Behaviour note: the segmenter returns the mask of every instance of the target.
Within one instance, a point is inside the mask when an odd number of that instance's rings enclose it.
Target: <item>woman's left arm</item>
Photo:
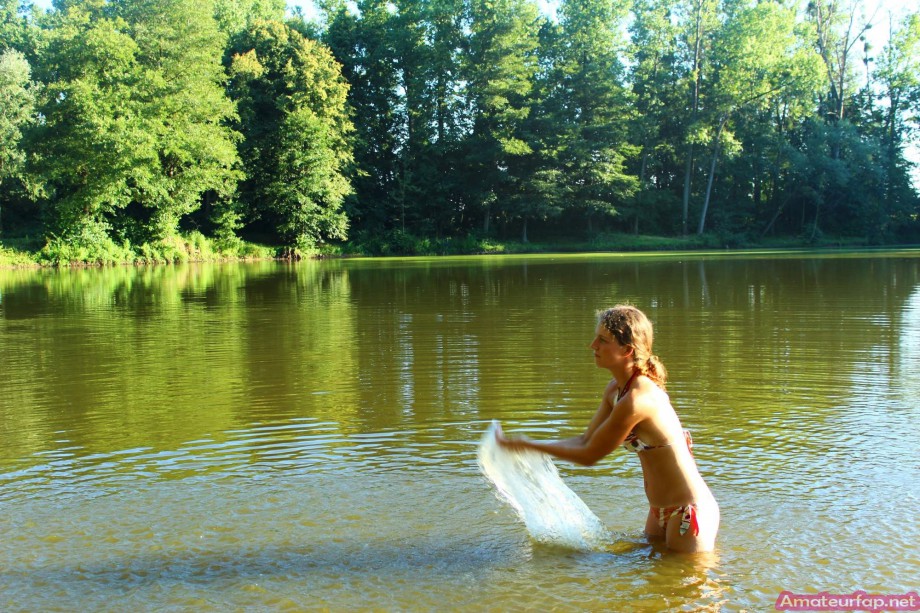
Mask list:
[[[556,442],[539,442],[526,439],[507,439],[500,430],[496,432],[497,441],[504,447],[511,450],[534,449],[574,463],[586,466],[592,466],[605,457],[624,442],[629,433],[640,419],[633,409],[631,399],[625,399],[618,404],[607,418],[587,439],[580,442],[574,439]]]

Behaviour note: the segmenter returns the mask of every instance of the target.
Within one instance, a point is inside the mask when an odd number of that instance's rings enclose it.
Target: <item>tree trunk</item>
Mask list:
[[[717,144],[713,152],[705,196],[700,219],[697,230],[697,235],[701,235],[704,233],[706,218],[708,210],[717,162],[719,146]]]
[[[772,229],[782,212],[785,206],[788,202],[791,197],[787,196],[780,205],[777,209],[772,218],[761,234],[761,239],[763,239]]]
[[[888,167],[886,181],[887,194],[883,201],[883,214],[882,223],[883,233],[887,233],[888,213],[895,205],[895,175],[897,171],[897,155],[902,135],[897,130],[897,114],[900,103],[900,89],[896,87],[889,80],[888,95],[889,104],[888,115]],[[892,45],[892,35],[894,31],[893,16],[889,12],[889,46]]]
[[[483,225],[483,231],[485,235],[488,235],[490,230],[490,205],[486,205],[485,210]]]
[[[404,153],[402,161],[402,169],[399,186],[400,223],[402,231],[405,232],[406,228],[406,186],[409,178],[408,161]]]
[[[439,145],[443,145],[445,136],[445,119],[444,119],[446,103],[445,102],[445,93],[446,88],[444,84],[445,78],[443,73],[439,72],[438,81],[436,106],[437,116],[437,137]]]
[[[754,167],[753,171],[754,179],[754,184],[752,198],[752,203],[754,206],[755,214],[759,207],[762,197],[762,185],[760,156],[756,144],[753,146],[753,160]]]
[[[682,216],[682,235],[686,237],[688,229],[689,204],[691,181],[691,177],[693,162],[693,145],[691,144],[688,148],[685,170],[684,186],[683,191]]]
[[[644,194],[646,185],[646,178],[649,154],[648,151],[648,144],[647,141],[643,148],[642,159],[639,178],[639,193],[640,195]],[[634,215],[633,234],[638,236],[639,230],[639,224],[640,210],[638,206],[641,202],[641,200],[635,204],[637,204]]]
[[[691,116],[690,127],[696,122],[699,108],[701,77],[703,26],[703,2],[697,0],[694,7],[695,11],[695,33],[693,66],[694,80],[692,93]],[[688,231],[690,190],[693,161],[693,146],[691,142],[688,146],[684,184],[682,218],[682,235],[686,236]]]
[[[525,216],[523,219],[523,223],[522,242],[526,244],[530,241],[528,241],[528,218]]]
[[[900,103],[900,96],[893,87],[889,91],[888,132],[888,160],[885,185],[886,193],[880,202],[880,217],[878,225],[880,234],[883,238],[887,234],[890,218],[889,213],[896,205],[896,197],[895,178],[897,171],[897,156],[900,137],[897,128],[897,108]]]
[[[706,219],[710,201],[712,188],[714,180],[720,147],[720,136],[728,117],[726,116],[721,119],[715,138],[709,175],[701,216],[697,231],[697,235],[702,235],[704,231]]]

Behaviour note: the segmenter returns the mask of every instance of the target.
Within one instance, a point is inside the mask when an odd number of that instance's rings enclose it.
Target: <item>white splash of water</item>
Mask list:
[[[477,457],[480,469],[485,476],[496,488],[498,497],[512,506],[535,541],[545,544],[581,550],[593,550],[602,549],[611,542],[612,536],[599,519],[575,493],[565,485],[549,456],[532,450],[517,452],[506,450],[497,443],[495,433],[500,427],[498,421],[493,421],[482,437],[478,448]]]

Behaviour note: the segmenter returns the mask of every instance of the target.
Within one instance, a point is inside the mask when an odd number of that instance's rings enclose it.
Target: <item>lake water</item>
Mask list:
[[[918,589],[920,534],[920,251],[840,255],[602,255],[324,261],[48,271],[0,271],[0,610],[78,610],[374,609],[379,610],[771,610],[780,591],[902,593]],[[594,368],[590,349],[596,309],[627,300],[645,310],[656,325],[656,351],[670,371],[669,394],[685,426],[693,432],[696,458],[721,507],[722,523],[715,556],[670,555],[647,544],[641,534],[647,509],[638,459],[620,450],[592,469],[557,463],[564,479],[610,529],[615,540],[602,552],[578,552],[538,546],[478,473],[475,445],[492,418],[535,439],[578,435],[596,408],[609,374]]]

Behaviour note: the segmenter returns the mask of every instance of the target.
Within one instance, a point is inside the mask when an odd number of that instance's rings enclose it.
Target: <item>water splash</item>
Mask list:
[[[482,436],[477,453],[478,463],[481,471],[495,487],[497,496],[512,506],[525,525],[532,538],[539,543],[581,550],[593,550],[602,549],[612,541],[611,535],[599,519],[575,493],[565,485],[549,456],[539,452],[528,450],[517,452],[509,451],[499,446],[494,433],[500,428],[498,421],[494,421]]]

